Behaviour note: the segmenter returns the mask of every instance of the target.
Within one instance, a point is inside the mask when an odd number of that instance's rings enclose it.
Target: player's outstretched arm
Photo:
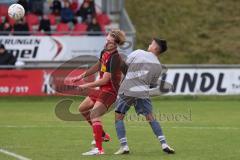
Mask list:
[[[154,88],[150,88],[149,93],[150,96],[152,97],[159,96],[165,94],[166,94],[173,91],[174,88],[172,84],[167,82],[160,79],[159,79],[156,86]]]
[[[165,81],[160,78],[161,77],[167,73],[168,69],[165,65],[161,65],[160,71],[160,75],[155,76],[157,77],[159,77],[154,80],[153,84],[151,84],[149,92],[149,94],[151,97],[158,96],[165,94],[166,94],[173,91],[174,88],[172,84]]]
[[[93,74],[94,74],[100,70],[100,67],[101,65],[99,60],[96,64],[91,67],[86,71],[85,70],[84,77],[83,78],[87,77]]]
[[[88,83],[78,86],[83,89],[90,88],[99,87],[103,85],[104,85],[111,80],[111,73],[107,72],[105,72],[103,76],[104,77],[100,79],[93,82]]]
[[[98,62],[83,73],[80,75],[71,79],[71,80],[73,83],[81,80],[82,79],[87,77],[93,74],[94,74],[99,71],[100,67],[100,63],[98,60]]]

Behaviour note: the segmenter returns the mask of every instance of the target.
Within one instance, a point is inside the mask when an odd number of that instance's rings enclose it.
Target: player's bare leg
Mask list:
[[[79,107],[79,111],[88,123],[92,126],[92,122],[90,118],[90,112],[94,106],[94,102],[88,97],[86,97],[82,102]],[[110,141],[111,138],[110,137],[108,133],[105,133],[104,129],[102,133],[102,138],[104,142],[106,142]],[[91,143],[95,148],[95,143],[96,145],[95,141],[92,141]]]
[[[107,109],[104,104],[98,101],[97,101],[94,106],[92,110],[91,111],[90,116],[92,124],[93,131],[94,135],[94,137],[96,144],[96,148],[94,148],[88,152],[82,154],[85,155],[90,155],[88,156],[95,155],[99,155],[104,154],[104,150],[102,146],[102,134],[103,130],[102,123],[100,117],[106,113],[107,111]]]
[[[161,127],[159,123],[152,114],[151,112],[150,114],[149,114],[145,116],[147,121],[148,121],[154,133],[160,142],[162,146],[163,151],[169,154],[173,154],[175,153],[174,149],[171,148],[166,142],[165,136],[163,134]]]
[[[85,119],[85,121],[86,119],[91,126],[92,124],[92,123],[90,119],[90,112],[94,105],[94,102],[88,97],[86,97],[81,103],[79,107],[79,111]]]

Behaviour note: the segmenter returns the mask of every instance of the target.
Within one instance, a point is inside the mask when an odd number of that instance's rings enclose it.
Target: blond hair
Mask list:
[[[126,40],[126,36],[124,32],[120,30],[116,30],[118,29],[114,30],[113,30],[109,32],[109,35],[114,38],[116,43],[119,45],[123,45],[124,44]]]

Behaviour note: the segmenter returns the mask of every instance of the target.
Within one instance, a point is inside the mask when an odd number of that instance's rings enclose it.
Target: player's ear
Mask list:
[[[154,48],[156,53],[158,53],[159,56],[161,53],[161,48],[160,47],[156,45]]]

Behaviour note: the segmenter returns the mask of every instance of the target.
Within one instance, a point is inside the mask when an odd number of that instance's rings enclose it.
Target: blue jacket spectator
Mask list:
[[[70,8],[70,4],[68,2],[64,2],[64,8],[62,8],[61,13],[61,21],[65,23],[72,22],[74,21],[74,13],[73,12]]]

